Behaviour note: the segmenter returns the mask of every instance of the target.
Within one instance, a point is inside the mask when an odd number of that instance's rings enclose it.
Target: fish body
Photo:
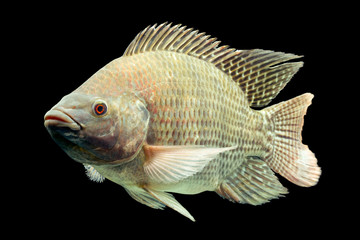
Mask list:
[[[302,65],[302,62],[285,62],[299,57],[295,55],[257,49],[240,51],[219,45],[214,39],[180,25],[163,24],[149,27],[137,35],[122,57],[114,60],[102,68],[77,89],[65,97],[45,115],[45,125],[53,138],[71,158],[85,165],[89,178],[96,181],[102,181],[106,178],[124,187],[135,200],[154,208],[161,209],[168,206],[194,221],[190,213],[177,202],[169,192],[195,194],[205,191],[214,191],[230,201],[258,205],[288,193],[275,176],[274,171],[296,184],[302,186],[314,186],[321,174],[315,156],[300,140],[304,114],[311,102],[312,94],[305,94],[290,100],[257,111],[251,108],[266,106],[275,97]]]

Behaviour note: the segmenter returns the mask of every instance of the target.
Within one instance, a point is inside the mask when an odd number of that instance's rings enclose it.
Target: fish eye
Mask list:
[[[106,114],[107,110],[107,106],[105,102],[103,101],[96,101],[93,105],[93,110],[94,114],[98,116],[102,116],[102,115]]]

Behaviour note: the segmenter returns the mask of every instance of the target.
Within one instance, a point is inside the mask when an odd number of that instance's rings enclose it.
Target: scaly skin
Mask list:
[[[132,94],[146,103],[147,108],[151,115],[146,140],[146,144],[157,145],[200,145],[220,147],[238,146],[237,150],[222,153],[200,172],[178,183],[164,185],[154,184],[145,177],[142,168],[136,167],[144,162],[144,154],[142,153],[137,156],[136,160],[123,166],[94,166],[101,174],[119,184],[130,183],[150,186],[154,189],[189,194],[193,194],[207,190],[214,190],[231,172],[240,167],[245,157],[250,156],[264,157],[271,149],[272,135],[267,133],[273,128],[268,118],[260,112],[249,108],[246,98],[241,90],[230,77],[207,62],[184,54],[162,51],[148,52],[137,55],[118,58],[107,65],[76,90],[76,92],[113,96],[124,94]],[[128,171],[129,166],[137,171]]]
[[[164,23],[158,26],[150,26],[138,34],[125,51],[124,56],[114,60],[102,68],[77,89],[65,97],[44,115],[45,126],[58,145],[74,160],[83,164],[90,179],[101,182],[106,178],[123,186],[132,198],[156,210],[168,206],[194,221],[190,213],[167,192],[194,194],[204,191],[214,191],[230,201],[258,205],[287,193],[287,189],[281,185],[274,173],[278,173],[290,181],[300,186],[310,187],[317,183],[321,173],[316,157],[302,141],[301,134],[304,115],[314,95],[307,93],[258,111],[250,108],[267,106],[286,85],[303,64],[302,62],[286,62],[301,56],[259,49],[237,50],[219,45],[220,42],[203,33],[184,27]]]

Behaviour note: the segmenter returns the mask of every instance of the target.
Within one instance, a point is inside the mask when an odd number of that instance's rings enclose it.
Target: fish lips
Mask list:
[[[46,113],[44,117],[44,123],[45,127],[49,130],[67,131],[69,130],[74,131],[78,131],[82,129],[83,127],[80,123],[76,121],[73,117],[64,111],[60,109],[52,109]]]

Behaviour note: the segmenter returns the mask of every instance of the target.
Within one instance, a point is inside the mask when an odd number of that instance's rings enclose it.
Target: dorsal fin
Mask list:
[[[158,26],[157,25],[149,26],[137,35],[125,51],[124,56],[130,56],[144,52],[155,51],[171,51],[186,54],[203,60],[213,64],[216,67],[230,76],[241,88],[246,95],[250,106],[255,107],[263,107],[270,103],[290,80],[303,64],[302,62],[296,62],[284,63],[287,61],[301,57],[297,55],[258,49],[248,50],[238,50],[224,46],[219,46],[220,41],[216,41],[216,39],[185,26],[177,25],[171,26],[171,24],[164,23]]]

